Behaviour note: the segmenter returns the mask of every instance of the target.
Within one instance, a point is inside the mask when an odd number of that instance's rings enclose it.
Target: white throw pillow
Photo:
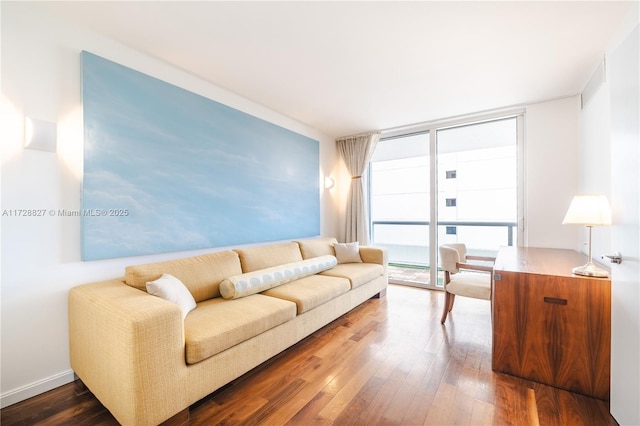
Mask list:
[[[362,261],[359,252],[359,242],[353,242],[351,243],[334,243],[333,246],[335,250],[336,256],[339,264],[348,263],[361,263]]]
[[[148,282],[146,284],[146,288],[148,293],[162,298],[176,304],[181,308],[183,320],[188,313],[196,307],[196,303],[192,295],[183,283],[177,278],[172,275],[166,273],[154,281]]]

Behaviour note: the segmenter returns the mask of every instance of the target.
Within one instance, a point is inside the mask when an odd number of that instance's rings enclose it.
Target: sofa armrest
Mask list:
[[[121,424],[158,424],[180,411],[188,405],[185,380],[186,372],[183,323],[180,308],[176,305],[127,285],[121,280],[111,280],[98,283],[82,285],[71,289],[69,295],[69,338],[71,367],[90,390],[109,410]]]
[[[362,261],[366,263],[374,263],[379,264],[384,266],[386,271],[388,264],[388,254],[386,249],[378,247],[366,246],[360,246],[359,250]]]

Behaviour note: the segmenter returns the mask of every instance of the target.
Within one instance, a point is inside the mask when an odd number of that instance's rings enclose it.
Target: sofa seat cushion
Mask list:
[[[290,320],[296,316],[296,304],[289,301],[256,294],[239,299],[229,300],[218,298],[212,299],[199,303],[196,308],[186,318],[184,323],[186,360],[189,365],[199,362]]]
[[[320,273],[320,275],[348,278],[351,284],[351,289],[356,288],[384,274],[384,267],[378,264],[360,263],[347,263],[345,264],[339,264],[333,268]]]
[[[317,274],[299,279],[276,287],[262,293],[264,295],[284,300],[290,301],[295,303],[297,307],[297,313],[301,314],[325,303],[350,290],[350,284],[347,278],[335,277],[330,277]]]

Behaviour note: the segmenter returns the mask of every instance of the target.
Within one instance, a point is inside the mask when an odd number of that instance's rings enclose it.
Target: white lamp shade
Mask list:
[[[573,199],[562,223],[565,224],[577,224],[589,226],[611,225],[611,210],[606,196],[602,195],[576,195]]]

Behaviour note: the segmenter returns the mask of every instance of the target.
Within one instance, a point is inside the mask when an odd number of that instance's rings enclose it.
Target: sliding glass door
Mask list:
[[[388,249],[390,262],[395,265],[402,265],[406,272],[404,281],[414,281],[418,283],[429,280],[423,276],[428,273],[430,262],[429,240],[430,226],[430,168],[429,141],[430,135],[428,131],[382,140],[378,143],[370,166],[370,209],[372,240],[376,246],[382,246]],[[422,279],[411,279],[410,273],[421,274]]]
[[[372,244],[388,248],[391,267],[390,280],[415,285],[430,287],[442,287],[442,277],[432,265],[437,265],[437,246],[444,243],[463,242],[473,254],[495,255],[500,246],[518,244],[519,193],[518,164],[520,157],[522,116],[513,116],[472,123],[463,123],[447,126],[434,126],[420,131],[383,137],[376,148],[370,167],[370,208]]]

